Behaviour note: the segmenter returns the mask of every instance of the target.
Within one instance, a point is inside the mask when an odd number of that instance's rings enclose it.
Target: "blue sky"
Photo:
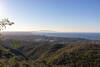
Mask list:
[[[15,25],[14,25],[10,27],[6,27],[8,28],[4,31],[30,31],[45,30],[49,30],[63,32],[100,32],[100,0],[0,0],[0,14],[1,14],[0,18],[8,17],[11,20],[15,22]]]

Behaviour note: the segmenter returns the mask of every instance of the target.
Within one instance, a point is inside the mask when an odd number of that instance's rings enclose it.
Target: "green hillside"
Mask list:
[[[22,66],[22,67],[26,67],[26,65],[29,67],[29,65],[28,62],[25,61],[29,58],[27,58],[21,53],[18,51],[14,49],[11,49],[11,48],[7,48],[1,45],[0,45],[0,67],[21,67]],[[22,65],[23,65],[23,66]]]
[[[100,67],[100,43],[95,42],[91,41],[89,42],[82,42],[72,43],[70,42],[66,44],[48,43],[50,42],[40,43],[34,43],[30,45],[30,42],[28,45],[24,45],[19,48],[15,48],[5,47],[2,45],[0,45],[0,67]]]
[[[34,61],[34,65],[37,65],[35,66],[39,65],[39,67],[42,67],[40,66],[45,67],[43,66],[49,67],[53,67],[51,66],[58,67],[63,67],[63,66],[67,67],[65,66],[70,67],[98,67],[100,66],[99,62],[100,64],[100,44],[98,44],[90,42],[83,43],[79,42],[81,43],[77,43],[71,44],[72,43],[64,44],[58,44],[52,43],[38,44],[34,46],[30,45],[31,46],[24,46],[22,50],[22,52],[26,55],[28,55],[26,56]]]
[[[100,45],[96,44],[83,44],[85,45],[81,45],[67,46],[65,47],[55,51],[51,50],[49,50],[36,61],[38,63],[47,64],[45,65],[54,66],[60,66],[75,67],[99,67],[100,66],[99,62],[100,64]]]

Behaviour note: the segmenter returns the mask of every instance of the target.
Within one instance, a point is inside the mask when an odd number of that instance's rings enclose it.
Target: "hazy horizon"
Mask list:
[[[8,19],[15,22],[16,23],[12,26],[8,26],[4,31],[32,31],[47,30],[59,32],[100,32],[100,4],[100,0],[0,0],[0,19],[6,18],[10,18]]]
[[[52,31],[54,32],[47,30],[49,31],[43,31],[45,30],[41,31],[43,30],[37,30],[35,31],[1,31],[4,32],[34,32],[47,33],[100,33],[100,32],[61,32],[59,31],[60,32],[56,31]]]

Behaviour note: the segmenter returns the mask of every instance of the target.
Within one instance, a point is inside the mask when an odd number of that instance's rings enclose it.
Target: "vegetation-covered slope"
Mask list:
[[[95,43],[97,42],[93,43],[91,42],[93,41],[84,43],[83,42],[77,43],[60,44],[50,43],[44,44],[46,43],[42,44],[43,43],[39,44],[38,44],[34,46],[30,45],[31,46],[24,46],[22,50],[21,51],[25,54],[26,54],[28,58],[32,59],[34,61],[34,65],[36,65],[36,66],[37,67],[38,67],[37,64],[40,67],[42,66],[42,67],[46,66],[44,67],[53,67],[51,66],[58,67],[63,67],[63,66],[67,67],[65,66],[70,67],[98,67],[100,66],[99,62],[100,64],[100,44]]]
[[[0,67],[21,67],[21,65],[24,65],[22,67],[25,67],[27,64],[27,67],[29,66],[28,62],[25,60],[28,60],[28,58],[26,58],[23,54],[18,51],[14,49],[3,47],[5,46],[0,45]]]
[[[100,64],[100,45],[96,44],[86,44],[82,45],[77,45],[71,46],[67,46],[56,51],[52,51],[50,50],[45,53],[47,54],[42,55],[37,61],[37,63],[41,63],[51,66],[61,66],[76,67],[99,67],[100,66],[99,62]]]
[[[100,67],[100,43],[97,41],[92,41],[86,42],[83,41],[74,43],[70,42],[65,44],[61,44],[46,42],[34,43],[30,45],[30,42],[28,45],[24,45],[19,48],[11,48],[5,47],[2,45],[0,45],[0,66],[3,67]]]

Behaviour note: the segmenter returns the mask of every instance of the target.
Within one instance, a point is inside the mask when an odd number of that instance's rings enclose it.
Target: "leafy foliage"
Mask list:
[[[4,30],[2,29],[6,28],[6,25],[11,25],[15,23],[8,20],[10,19],[6,18],[8,19],[2,19],[0,22],[0,30]]]

